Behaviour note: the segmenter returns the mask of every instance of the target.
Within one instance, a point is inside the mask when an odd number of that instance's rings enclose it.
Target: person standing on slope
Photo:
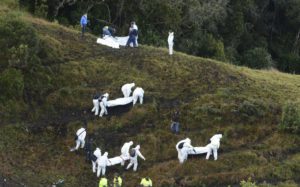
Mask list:
[[[82,31],[81,37],[83,38],[84,37],[84,33],[85,33],[88,21],[87,17],[87,13],[85,13],[81,18],[80,23],[82,30]]]
[[[121,149],[121,157],[123,161],[121,163],[122,166],[124,166],[125,162],[124,160],[126,160],[130,157],[129,152],[130,148],[133,144],[133,141],[131,141],[124,143],[124,144]]]
[[[135,146],[137,147],[131,149],[130,154],[130,162],[127,167],[126,169],[128,170],[133,164],[133,171],[137,171],[138,163],[138,156],[144,160],[146,160],[144,156],[141,154],[140,149],[140,145]]]
[[[74,151],[79,149],[80,145],[82,149],[83,147],[84,149],[85,141],[86,133],[86,129],[82,127],[83,128],[78,129],[75,136],[75,140],[76,144],[75,148],[73,148],[69,151]]]
[[[92,108],[91,112],[95,112],[95,115],[98,115],[99,113],[100,101],[99,103],[100,96],[101,95],[97,93],[93,98],[93,102],[92,100],[93,104],[93,110]]]
[[[102,176],[105,176],[106,171],[106,167],[108,163],[108,152],[105,152],[97,161],[98,168],[97,169],[97,177],[101,176],[99,175],[102,174]]]
[[[215,160],[217,160],[218,156],[218,150],[220,146],[220,139],[222,138],[222,134],[217,134],[210,138],[211,143],[206,146],[207,147],[209,148],[209,152],[208,150],[206,157],[206,159],[207,161],[212,153],[213,153],[214,159]]]
[[[169,51],[169,55],[173,55],[173,51],[174,39],[174,32],[170,31],[169,32],[168,41]]]
[[[92,164],[92,169],[93,173],[96,173],[97,167],[97,161],[101,156],[101,149],[97,147],[96,149],[91,156]]]
[[[129,29],[129,36],[128,40],[126,44],[126,47],[129,47],[131,43],[133,43],[133,47],[137,47],[137,42],[138,30],[137,26],[134,21],[132,22],[131,23],[131,27]]]
[[[124,84],[121,88],[121,90],[124,96],[124,98],[130,97],[131,91],[132,93],[132,88],[135,87],[135,83],[126,83],[128,84]]]
[[[134,90],[133,95],[133,105],[135,105],[137,101],[138,99],[141,105],[142,103],[143,105],[144,90],[142,88],[138,87]]]

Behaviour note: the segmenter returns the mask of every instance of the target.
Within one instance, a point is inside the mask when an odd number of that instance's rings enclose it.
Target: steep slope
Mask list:
[[[60,179],[65,179],[65,186],[95,186],[99,180],[91,172],[91,164],[85,162],[83,150],[76,153],[70,153],[68,148],[74,145],[73,136],[77,128],[81,126],[81,118],[88,118],[88,134],[95,139],[94,147],[98,146],[104,151],[108,151],[110,157],[118,155],[122,144],[129,139],[142,146],[141,151],[146,156],[147,161],[140,161],[138,172],[126,171],[119,166],[107,169],[110,179],[115,171],[122,173],[125,186],[136,186],[141,177],[148,176],[152,178],[155,186],[224,186],[237,184],[242,180],[249,177],[258,182],[265,181],[276,184],[290,180],[299,183],[300,159],[299,135],[285,133],[278,130],[283,104],[288,100],[300,99],[300,76],[290,75],[272,71],[256,71],[241,67],[236,67],[208,59],[198,58],[177,52],[173,57],[168,56],[166,49],[142,46],[137,49],[122,48],[117,50],[95,44],[96,37],[89,35],[82,41],[78,31],[23,14],[19,19],[32,26],[48,51],[55,56],[54,60],[46,63],[51,71],[50,77],[52,86],[45,95],[44,100],[29,104],[25,101],[25,112],[21,114],[20,120],[15,121],[9,118],[2,121],[0,135],[0,173],[13,180],[32,186],[46,186]],[[92,95],[96,92],[109,92],[111,98],[117,98],[122,96],[120,89],[121,85],[132,81],[145,89],[145,104],[122,110],[111,110],[109,117],[99,118],[90,114]],[[176,142],[187,137],[192,138],[192,145],[203,146],[215,132],[221,132],[225,135],[221,143],[220,155],[218,161],[206,161],[203,156],[190,158],[184,165],[179,165],[175,148]],[[170,112],[177,107],[181,112],[181,135],[174,135],[169,131],[170,119]],[[83,117],[82,110],[87,110],[88,114]]]

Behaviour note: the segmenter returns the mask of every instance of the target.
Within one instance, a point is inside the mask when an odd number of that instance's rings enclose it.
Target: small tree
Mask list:
[[[254,48],[254,49],[247,50],[243,56],[242,66],[243,65],[245,65],[251,68],[258,69],[267,69],[271,67],[272,65],[272,58],[271,56],[266,49],[262,48]]]

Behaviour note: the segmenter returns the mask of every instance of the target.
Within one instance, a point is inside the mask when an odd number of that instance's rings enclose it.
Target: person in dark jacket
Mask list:
[[[108,26],[104,26],[106,27],[103,27],[103,37],[108,36],[112,36],[112,35],[110,31]]]
[[[136,22],[131,22],[131,26],[129,30],[129,38],[126,45],[128,48],[132,42],[133,43],[133,47],[137,47],[137,43],[138,29],[135,23]]]
[[[171,130],[173,133],[178,134],[179,132],[179,125],[180,127],[179,119],[180,115],[179,110],[175,110],[172,115],[172,119]]]
[[[84,149],[86,154],[86,161],[90,161],[91,160],[92,148],[93,139],[92,138],[88,139],[88,140],[85,145]]]

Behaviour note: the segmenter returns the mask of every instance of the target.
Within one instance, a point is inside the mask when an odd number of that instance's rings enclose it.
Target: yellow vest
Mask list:
[[[113,182],[113,187],[121,187],[122,185],[122,178],[120,177],[116,178],[115,176]]]
[[[100,179],[99,183],[99,187],[108,187],[108,182],[106,178],[104,177]]]
[[[144,187],[152,187],[152,182],[150,178],[147,182],[146,178],[144,178],[142,179],[140,184]]]

